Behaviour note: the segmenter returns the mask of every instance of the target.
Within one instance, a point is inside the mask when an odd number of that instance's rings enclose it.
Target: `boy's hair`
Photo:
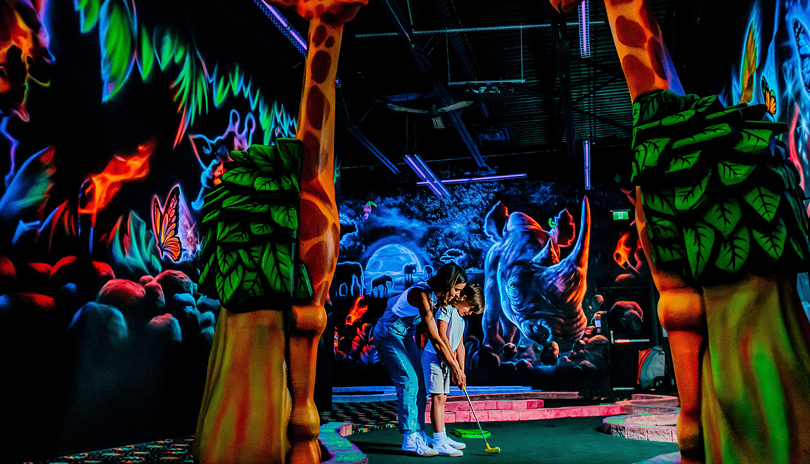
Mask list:
[[[460,293],[460,298],[465,298],[470,305],[473,314],[481,314],[485,308],[485,303],[483,291],[479,285],[470,282],[469,281]]]

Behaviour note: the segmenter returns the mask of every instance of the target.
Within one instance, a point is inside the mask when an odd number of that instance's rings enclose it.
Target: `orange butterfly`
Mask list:
[[[178,211],[180,200],[180,193],[179,186],[175,185],[170,192],[165,203],[165,208],[161,206],[157,196],[153,197],[153,230],[160,257],[167,256],[176,262],[180,259],[183,249],[179,237],[179,216]]]
[[[768,114],[770,114],[772,117],[776,114],[777,104],[774,90],[770,88],[768,83],[764,76],[761,79],[761,87]]]

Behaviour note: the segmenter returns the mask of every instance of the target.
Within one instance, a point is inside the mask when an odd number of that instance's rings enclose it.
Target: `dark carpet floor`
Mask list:
[[[401,464],[423,462],[428,458],[430,463],[450,462],[504,464],[626,464],[644,461],[659,455],[677,452],[677,444],[631,440],[605,434],[600,430],[602,417],[588,417],[533,421],[485,423],[481,425],[492,434],[488,439],[491,447],[501,447],[501,454],[490,454],[485,452],[485,445],[482,439],[457,439],[468,444],[463,456],[459,459],[442,456],[427,458],[414,456],[401,451],[402,435],[395,429],[382,429],[349,436],[350,440],[368,456],[369,464]],[[448,432],[457,428],[477,429],[476,423],[448,424]]]

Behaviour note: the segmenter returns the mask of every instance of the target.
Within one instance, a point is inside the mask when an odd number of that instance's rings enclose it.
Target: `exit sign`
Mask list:
[[[630,218],[630,210],[628,209],[622,209],[620,210],[611,210],[613,220],[629,220]]]

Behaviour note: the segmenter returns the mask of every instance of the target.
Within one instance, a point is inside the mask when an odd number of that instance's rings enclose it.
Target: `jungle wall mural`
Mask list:
[[[437,198],[427,189],[402,187],[383,196],[369,191],[359,198],[344,196],[340,204],[342,230],[340,259],[331,290],[332,321],[325,334],[332,333],[336,360],[334,379],[338,385],[390,383],[373,345],[373,329],[388,300],[416,282],[428,279],[443,263],[454,262],[464,267],[471,281],[485,289],[486,309],[483,314],[469,320],[465,336],[470,383],[531,385],[541,388],[609,392],[610,388],[609,330],[614,339],[643,339],[632,356],[652,345],[651,290],[645,263],[628,216],[623,219],[619,213],[630,208],[629,201],[614,184],[588,191],[550,179],[449,186],[453,195],[448,201]]]
[[[0,0],[0,172],[0,373],[0,461],[32,460],[179,435],[193,435],[205,380],[205,370],[219,307],[216,294],[205,295],[198,288],[203,196],[219,183],[229,153],[294,135],[299,78],[290,77],[281,40],[274,44],[253,43],[258,37],[227,4],[213,13],[195,10],[189,5],[148,0],[94,0],[60,1]]]

